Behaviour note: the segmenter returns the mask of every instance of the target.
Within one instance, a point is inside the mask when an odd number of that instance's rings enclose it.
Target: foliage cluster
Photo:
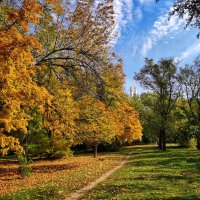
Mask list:
[[[68,0],[48,0],[42,1],[36,0],[12,1],[2,0],[0,4],[0,87],[0,151],[4,155],[15,151],[18,155],[60,157],[65,156],[72,145],[84,142],[88,142],[95,146],[104,141],[110,142],[117,138],[122,142],[141,138],[141,127],[137,112],[129,105],[123,92],[124,76],[122,62],[112,51],[111,39],[116,36],[113,28],[115,24],[112,0],[91,1],[85,0],[77,0],[72,2]]]

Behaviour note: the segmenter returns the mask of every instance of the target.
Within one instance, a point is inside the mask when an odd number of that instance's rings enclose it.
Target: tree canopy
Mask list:
[[[185,28],[188,28],[186,27],[191,26],[199,29],[200,27],[200,4],[199,0],[175,0],[174,4],[171,11],[169,12],[169,16],[178,15],[179,18],[185,18],[186,22],[186,24]],[[200,37],[200,33],[198,33],[197,35],[198,39]],[[156,2],[159,2],[159,0],[156,0]]]
[[[118,34],[114,31],[115,20],[112,0],[102,0],[98,1],[78,0],[74,1],[64,0],[48,0],[42,1],[36,0],[12,1],[2,0],[0,4],[0,87],[0,151],[4,155],[10,152],[33,154],[37,154],[52,156],[58,156],[68,149],[74,144],[91,141],[96,144],[105,141],[110,143],[115,136],[130,141],[141,138],[141,127],[138,115],[134,109],[126,104],[127,98],[123,91],[125,76],[123,70],[123,62],[112,50],[111,40]]]
[[[146,58],[146,62],[145,66],[141,69],[139,73],[134,76],[135,80],[139,81],[142,86],[151,91],[157,96],[154,100],[154,109],[158,115],[159,121],[159,143],[160,149],[165,150],[166,150],[166,128],[169,118],[169,116],[172,110],[175,106],[175,104],[180,95],[181,89],[181,85],[177,80],[177,68],[172,59],[162,59],[156,64],[154,63],[152,59],[150,59]]]

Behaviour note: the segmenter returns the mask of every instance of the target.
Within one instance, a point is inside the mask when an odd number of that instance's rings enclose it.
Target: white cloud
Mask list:
[[[190,46],[183,52],[182,53],[179,57],[177,57],[174,59],[176,63],[179,63],[185,59],[193,55],[195,55],[199,53],[200,55],[200,42],[196,42],[194,43]]]
[[[118,35],[112,42],[112,44],[116,44],[121,35],[122,30],[127,26],[127,24],[131,22],[132,20],[132,14],[133,4],[133,0],[114,0],[113,2],[115,17],[115,29],[113,34],[118,33]]]
[[[134,13],[134,17],[135,17],[137,21],[139,21],[143,18],[143,14],[141,8],[139,7],[137,7]]]
[[[155,0],[140,0],[140,4],[144,5],[145,4],[149,4],[155,2]]]
[[[126,17],[128,21],[127,22],[133,21],[132,20],[132,14],[133,4],[133,0],[124,0],[125,6],[125,7],[127,14],[126,13],[127,17]]]
[[[168,13],[164,15],[159,17],[157,21],[155,21],[152,29],[148,35],[148,36],[144,42],[142,48],[141,52],[143,56],[146,56],[147,54],[153,47],[157,42],[165,37],[169,36],[169,34],[171,38],[173,33],[173,35],[179,32],[180,28],[183,28],[185,23],[185,19],[179,19],[178,16],[172,16],[169,20]]]
[[[145,56],[146,56],[148,51],[152,49],[153,45],[153,40],[151,38],[147,38],[144,44],[143,43],[142,51],[142,55]]]

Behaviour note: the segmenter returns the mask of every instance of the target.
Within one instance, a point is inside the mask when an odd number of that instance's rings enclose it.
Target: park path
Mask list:
[[[127,156],[120,164],[115,167],[104,174],[94,181],[90,183],[86,186],[78,190],[77,190],[70,194],[69,195],[65,200],[77,200],[79,199],[85,194],[89,191],[93,189],[96,185],[104,181],[112,174],[117,170],[119,169],[127,163],[128,159],[131,156]]]

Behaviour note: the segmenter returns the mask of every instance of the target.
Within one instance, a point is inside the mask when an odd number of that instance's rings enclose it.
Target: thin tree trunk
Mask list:
[[[200,149],[200,137],[197,137],[197,146],[196,146],[199,151]]]
[[[162,131],[163,140],[162,143],[163,141],[162,150],[165,151],[166,151],[166,132],[164,128]]]
[[[159,139],[158,143],[159,141],[158,145],[160,150],[162,150],[164,148],[162,147],[163,143],[162,130],[163,129],[160,129],[159,134]]]
[[[97,156],[98,144],[95,144],[94,147],[94,156],[96,159]]]

